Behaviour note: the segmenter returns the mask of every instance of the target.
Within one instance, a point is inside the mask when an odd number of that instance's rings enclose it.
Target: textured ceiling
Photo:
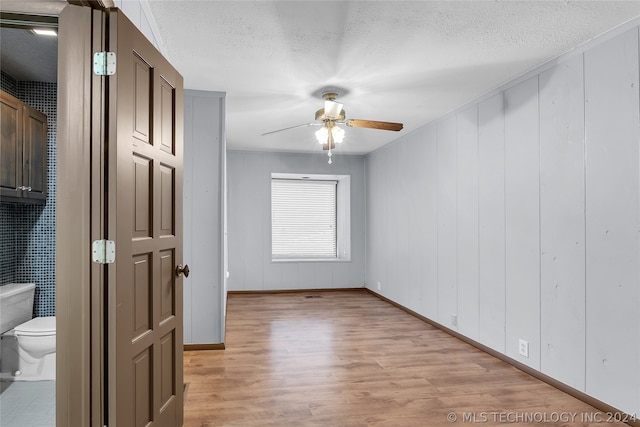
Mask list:
[[[57,37],[37,35],[24,28],[25,22],[21,22],[22,28],[8,28],[3,26],[0,30],[0,68],[17,80],[55,82],[57,81]],[[34,28],[47,28],[56,27],[55,18],[68,3],[64,0],[0,0],[0,10],[4,13],[12,14],[35,15],[34,22],[30,22]],[[7,16],[3,15],[3,21]],[[37,25],[35,21],[42,23]]]
[[[227,92],[226,133],[229,148],[302,152],[321,151],[313,136],[314,127],[305,127],[265,136],[261,133],[314,121],[314,112],[322,106],[321,94],[324,88],[337,88],[348,118],[403,122],[406,128],[399,133],[379,130],[348,128],[345,143],[338,148],[341,153],[367,153],[439,117],[614,27],[640,16],[640,1],[221,1],[147,0],[171,61],[184,76],[186,88]],[[56,49],[50,46],[29,46],[30,40],[13,41],[3,28],[0,35],[2,68],[7,69],[15,58],[29,56],[39,65],[22,67],[20,79],[47,79],[51,77],[29,77],[29,68],[41,71],[56,70],[48,54]],[[2,5],[18,3],[5,0]]]
[[[0,64],[2,70],[18,80],[56,82],[57,78],[57,37],[37,35],[26,29],[8,28],[2,27],[0,31]]]
[[[167,47],[170,60],[184,76],[186,88],[227,92],[227,142],[231,149],[268,149],[288,151],[321,151],[313,137],[314,127],[299,128],[263,137],[264,132],[314,121],[314,112],[323,106],[319,95],[325,87],[338,87],[348,118],[404,122],[405,128],[400,134],[387,131],[349,128],[340,152],[367,153],[441,116],[509,80],[524,73],[609,29],[640,15],[640,2],[636,1],[532,1],[179,1],[153,0],[149,3]]]

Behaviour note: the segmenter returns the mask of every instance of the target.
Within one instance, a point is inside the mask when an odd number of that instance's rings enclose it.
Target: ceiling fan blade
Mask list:
[[[395,131],[399,131],[403,129],[403,123],[386,122],[366,120],[354,119],[350,119],[345,122],[346,126],[386,130]]]
[[[261,136],[263,136],[279,132],[297,128],[309,126],[318,126],[323,124],[321,123],[305,123],[307,124],[303,124],[289,127],[263,133]]]

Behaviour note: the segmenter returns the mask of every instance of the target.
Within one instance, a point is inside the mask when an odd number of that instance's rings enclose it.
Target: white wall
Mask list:
[[[365,180],[364,157],[335,153],[332,165],[328,165],[326,154],[299,154],[231,151],[227,153],[228,183],[228,200],[229,290],[270,290],[359,287],[364,286],[365,238]],[[321,262],[271,262],[271,176],[274,172],[293,173],[351,175],[351,261]]]
[[[219,92],[184,90],[184,175],[183,198],[184,248],[184,262],[190,266],[191,273],[184,281],[184,344],[210,344],[224,342],[224,306],[226,302],[226,290],[224,284],[224,248],[223,243],[224,183],[225,138],[224,133],[225,93]]]
[[[639,32],[637,20],[552,63],[538,69],[423,128],[367,156],[367,248],[366,283],[369,288],[437,322],[613,406],[632,414],[640,414],[640,130]],[[518,339],[529,341],[529,358],[518,354]],[[452,324],[452,315],[457,315],[457,327]]]
[[[154,17],[149,7],[147,0],[114,0],[114,5],[123,11],[128,18],[162,54],[165,58],[170,59],[165,45]]]

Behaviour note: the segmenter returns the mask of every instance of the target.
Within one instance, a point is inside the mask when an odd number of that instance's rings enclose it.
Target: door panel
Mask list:
[[[135,65],[134,72],[134,83],[135,97],[133,98],[134,104],[134,136],[142,141],[149,143],[149,130],[151,126],[150,122],[151,118],[150,111],[153,107],[150,103],[151,99],[150,94],[150,87],[151,83],[150,76],[150,66],[134,52],[132,54]]]
[[[160,354],[161,358],[160,362],[161,372],[159,389],[160,387],[161,406],[162,408],[171,403],[171,400],[175,393],[175,378],[172,374],[175,363],[174,351],[175,345],[175,334],[172,332],[166,335],[162,338],[160,343],[161,349]]]
[[[153,375],[152,370],[153,366],[152,357],[152,353],[150,348],[146,348],[141,353],[134,357],[133,361],[134,379],[133,385],[134,393],[135,424],[132,424],[136,427],[143,427],[148,425],[152,420],[153,413],[152,384]]]
[[[136,342],[139,339],[146,333],[151,330],[151,326],[153,322],[152,315],[152,296],[153,292],[152,287],[152,269],[151,262],[152,254],[140,254],[133,257],[133,281],[132,283],[134,292],[132,308],[133,312],[133,321],[131,335],[132,342]]]
[[[176,265],[173,254],[173,250],[165,250],[160,253],[161,265],[161,271],[162,275],[161,280],[162,289],[161,298],[160,323],[171,320],[171,316],[175,316],[175,297],[173,283],[173,279],[175,272],[175,265]]]
[[[181,426],[183,413],[182,344],[182,278],[175,275],[176,263],[182,263],[182,78],[119,10],[109,10],[109,49],[117,54],[117,72],[110,79],[109,130],[109,233],[117,245],[116,262],[111,266],[116,275],[110,274],[110,343],[115,349],[115,357],[110,360],[110,417],[119,427],[138,426]]]
[[[166,165],[160,165],[161,184],[160,195],[160,231],[162,236],[172,236],[175,234],[174,225],[174,219],[175,183],[175,169]]]
[[[160,83],[161,92],[160,93],[161,114],[160,118],[161,120],[160,128],[161,132],[160,141],[163,151],[171,154],[175,153],[174,125],[172,116],[173,106],[175,103],[175,92],[171,86],[166,80],[162,79]]]
[[[153,181],[152,170],[152,160],[134,154],[132,157],[134,178],[133,182],[134,190],[132,195],[135,209],[133,210],[134,220],[133,238],[136,239],[152,238],[152,220],[153,216],[152,205],[153,190],[151,185]]]

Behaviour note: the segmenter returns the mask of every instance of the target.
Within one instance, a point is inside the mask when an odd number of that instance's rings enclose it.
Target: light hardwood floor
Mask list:
[[[474,415],[477,424],[522,426],[529,425],[606,426],[625,425],[620,423],[583,422],[589,418],[604,421],[607,417],[594,408],[435,328],[364,291],[338,291],[270,294],[233,294],[228,299],[226,351],[185,351],[185,381],[187,385],[184,426],[210,427],[215,426],[321,426],[325,427],[378,426],[427,426],[470,425]]]

